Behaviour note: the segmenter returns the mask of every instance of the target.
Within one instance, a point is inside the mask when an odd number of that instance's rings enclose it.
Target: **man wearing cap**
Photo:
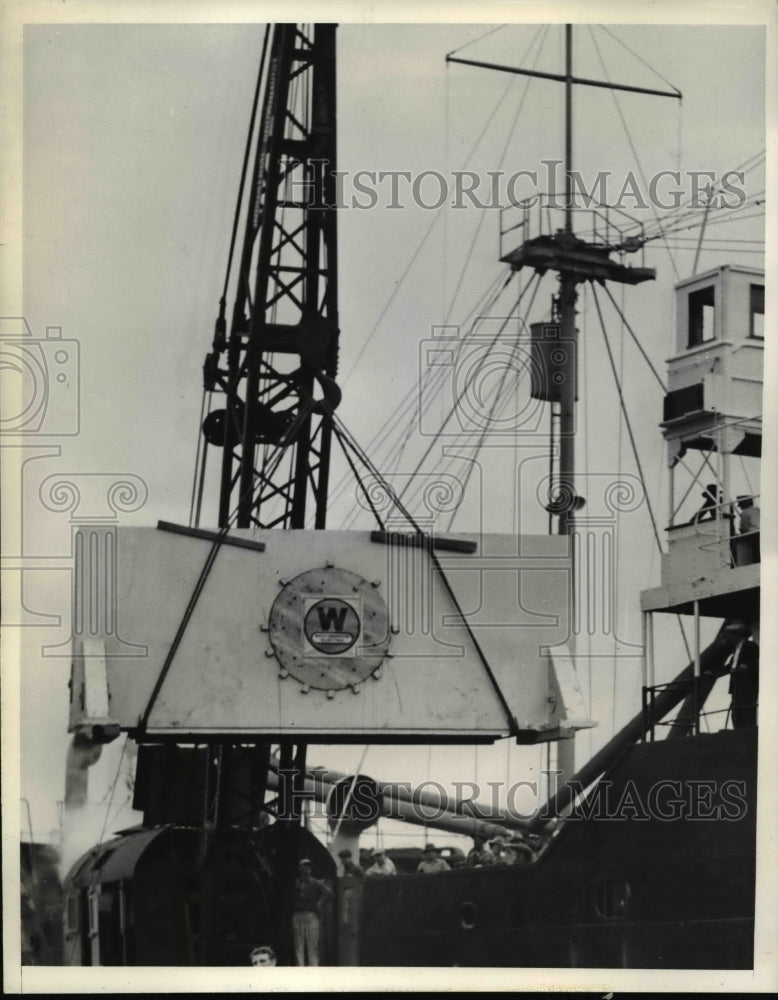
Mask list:
[[[506,845],[506,841],[503,836],[499,835],[491,840],[491,847],[494,858],[493,864],[500,865],[512,865],[515,860],[515,856],[512,850]]]
[[[435,845],[431,843],[427,843],[424,848],[424,859],[418,864],[417,873],[435,873],[450,870],[450,867],[446,861],[439,857]]]
[[[384,849],[377,849],[373,855],[374,863],[367,870],[365,874],[370,877],[381,876],[389,876],[396,875],[396,869],[392,861],[386,855]]]
[[[341,862],[344,876],[359,878],[364,877],[364,873],[362,868],[352,860],[352,852],[348,849],[343,849],[337,854]]]
[[[298,876],[295,882],[293,910],[293,933],[295,957],[297,966],[319,966],[319,911],[322,900],[331,898],[335,895],[324,883],[312,877],[312,865],[310,859],[302,858],[298,865]]]

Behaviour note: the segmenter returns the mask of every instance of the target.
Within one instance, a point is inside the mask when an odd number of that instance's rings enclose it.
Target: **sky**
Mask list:
[[[132,476],[147,500],[119,524],[186,523],[197,440],[202,363],[209,346],[226,261],[231,220],[263,28],[253,24],[45,24],[27,25],[24,44],[23,314],[36,338],[53,326],[78,344],[78,420],[65,437],[54,433],[29,442],[23,476],[9,485],[22,500],[23,516],[3,547],[27,569],[12,576],[10,586],[22,584],[21,789],[36,839],[58,829],[57,802],[63,798],[67,715],[70,526],[64,514],[43,505],[42,484],[51,476],[77,477],[82,489],[105,486],[102,477]],[[535,25],[512,25],[483,36],[499,23],[422,25],[350,23],[344,18],[338,30],[338,156],[341,171],[439,171],[538,170],[543,159],[562,159],[562,86],[444,63],[446,53],[462,47],[462,57],[561,71],[562,29],[554,24],[542,37]],[[661,170],[727,172],[750,162],[765,147],[763,33],[760,27],[611,24],[610,31],[575,28],[577,74],[606,78],[664,89],[663,77],[683,93],[683,101],[632,95],[576,88],[574,165],[588,178],[609,169],[618,192],[630,169],[649,177]],[[342,419],[366,447],[420,376],[420,346],[435,326],[461,323],[498,272],[498,212],[387,208],[383,196],[376,208],[339,213]],[[583,687],[599,728],[578,739],[583,760],[639,708],[640,666],[624,652],[640,638],[638,591],[658,582],[659,561],[644,508],[624,521],[617,611],[619,641],[593,666]],[[579,303],[579,328],[584,339],[581,460],[592,475],[636,474],[597,327],[596,312],[588,292]],[[367,752],[361,770],[388,781],[537,775],[543,756],[502,744],[494,748]],[[660,374],[674,342],[673,283],[692,274],[696,245],[674,240],[673,260],[659,240],[645,252],[658,280],[625,292],[624,312]],[[666,482],[660,433],[661,394],[609,308],[624,384],[653,502],[664,523]],[[538,505],[517,503],[514,477],[504,475],[505,455],[499,448],[486,456],[455,530],[468,531],[480,518],[496,531],[545,531],[545,515]],[[742,212],[736,225],[719,212],[709,229],[698,272],[729,262],[763,268],[761,221]],[[118,749],[110,747],[94,770],[95,822],[117,828],[127,823],[129,789],[115,779]],[[308,758],[346,771],[358,765],[364,748],[311,748]],[[354,490],[337,493],[328,523],[370,527],[369,520],[350,521]],[[667,680],[685,664],[676,636],[667,636]],[[757,201],[765,186],[763,168],[745,174],[746,196]],[[393,474],[411,472],[426,443],[418,438]],[[531,320],[546,315],[552,286],[546,279]],[[72,397],[61,401],[63,420],[74,422]],[[337,461],[331,482],[338,487],[345,467]],[[60,645],[59,655],[41,655],[41,648]],[[652,226],[652,212],[637,213]]]

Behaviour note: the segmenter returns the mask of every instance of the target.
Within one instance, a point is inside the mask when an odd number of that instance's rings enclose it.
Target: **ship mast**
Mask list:
[[[575,325],[575,307],[577,299],[576,280],[568,270],[560,270],[560,314],[562,338],[572,344],[572,350],[566,353],[564,378],[560,386],[559,451],[559,487],[564,490],[567,483],[571,486],[569,492],[572,496],[575,470],[575,403],[577,379],[575,349],[577,333]],[[573,232],[572,191],[573,130],[572,30],[572,25],[566,24],[565,29],[565,196],[565,236],[570,238]],[[560,511],[558,530],[561,535],[572,535],[574,511],[572,506],[566,506]]]
[[[655,270],[643,267],[627,267],[609,258],[613,250],[633,250],[642,244],[634,239],[621,244],[607,237],[618,235],[606,225],[605,242],[585,241],[576,236],[574,230],[573,149],[573,87],[586,86],[679,99],[683,96],[678,90],[660,90],[575,76],[573,72],[573,25],[565,24],[565,73],[558,74],[448,56],[446,61],[564,83],[565,93],[564,136],[564,204],[563,226],[550,233],[539,228],[536,233],[528,232],[532,220],[528,209],[524,229],[528,238],[517,248],[502,257],[515,271],[529,265],[542,275],[549,270],[555,271],[559,279],[559,293],[554,303],[554,314],[559,327],[561,361],[554,365],[557,387],[546,386],[542,397],[552,402],[552,427],[554,422],[553,404],[558,403],[558,427],[559,449],[556,473],[552,478],[548,510],[558,517],[558,534],[573,535],[575,511],[583,506],[583,500],[575,491],[575,447],[578,334],[575,323],[577,285],[584,281],[614,281],[627,284],[635,284],[655,278]],[[548,207],[558,208],[555,192],[548,192]]]
[[[574,234],[573,146],[573,87],[591,86],[681,99],[680,91],[661,91],[630,85],[576,77],[573,72],[573,25],[565,24],[565,74],[557,74],[448,57],[448,61],[564,83],[564,199],[562,225],[552,229],[547,211],[545,227],[543,208],[559,210],[555,192],[548,192],[546,204],[533,217],[531,204],[515,205],[524,215],[521,226],[525,241],[500,258],[516,272],[529,265],[540,275],[553,270],[558,276],[559,292],[552,302],[552,324],[533,324],[533,350],[537,349],[543,372],[532,394],[550,403],[550,450],[551,472],[548,495],[549,531],[556,515],[558,534],[570,537],[570,653],[575,657],[575,638],[579,629],[579,569],[576,556],[575,515],[586,503],[577,491],[575,446],[578,379],[578,332],[576,328],[577,285],[583,281],[614,282],[633,285],[655,278],[655,270],[641,266],[630,267],[609,258],[612,252],[642,248],[643,241],[633,235],[627,240],[611,223],[606,209],[603,234],[599,235],[596,212],[591,214],[594,239],[584,240]],[[575,740],[571,739],[557,742],[557,778],[563,783],[575,773]]]

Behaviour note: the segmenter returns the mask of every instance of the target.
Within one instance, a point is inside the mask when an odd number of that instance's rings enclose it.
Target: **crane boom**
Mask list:
[[[242,194],[243,241],[235,253],[231,318],[228,331],[226,299],[222,298],[213,343],[204,365],[204,387],[220,405],[207,414],[203,426],[206,443],[223,448],[219,492],[219,524],[223,526],[236,515],[238,527],[304,527],[311,503],[314,527],[325,527],[332,428],[330,410],[340,399],[335,382],[338,354],[337,245],[335,214],[336,124],[335,79],[335,24],[281,25],[273,26],[267,62],[260,71],[263,99],[258,129],[250,128],[248,153],[253,156],[251,180]]]

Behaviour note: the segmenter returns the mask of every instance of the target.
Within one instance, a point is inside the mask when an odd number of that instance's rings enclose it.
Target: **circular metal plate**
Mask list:
[[[388,611],[377,587],[356,573],[336,567],[329,566],[304,572],[285,584],[272,606],[268,624],[269,639],[281,668],[306,688],[334,691],[356,686],[369,677],[379,668],[387,652],[390,636]]]

